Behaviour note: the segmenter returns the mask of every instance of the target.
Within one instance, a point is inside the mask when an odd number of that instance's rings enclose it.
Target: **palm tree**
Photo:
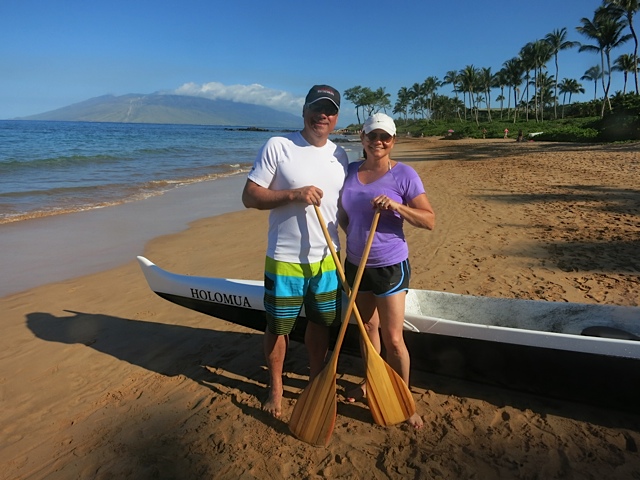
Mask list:
[[[517,116],[517,99],[518,89],[523,80],[522,78],[524,74],[524,68],[521,61],[517,58],[513,58],[503,63],[503,69],[506,83],[509,89],[509,99],[507,108],[509,116],[510,112],[511,92],[513,92],[514,106],[514,124]]]
[[[535,53],[532,41],[531,42],[522,47],[519,53],[519,60],[524,72],[525,90],[523,93],[523,98],[526,94],[525,113],[527,122],[529,118],[529,88],[531,77],[531,70],[535,70]]]
[[[361,123],[359,113],[359,108],[364,107],[362,102],[363,98],[363,87],[358,85],[351,88],[344,90],[343,97],[355,105],[356,109],[356,113],[359,125]]]
[[[544,106],[546,105],[550,106],[558,102],[554,93],[556,89],[555,80],[553,76],[551,76],[546,72],[542,72],[538,78],[538,95],[540,99],[541,113],[541,121],[544,121]]]
[[[558,58],[559,51],[579,46],[579,42],[569,41],[566,39],[567,35],[567,30],[565,26],[564,28],[554,30],[545,36],[545,40],[549,46],[551,55],[554,57],[555,65],[555,77],[556,89],[555,93],[556,101],[554,105],[554,117],[557,118],[557,105],[559,69]]]
[[[597,98],[597,87],[598,81],[603,77],[603,73],[600,65],[596,64],[588,69],[580,79],[588,81],[594,81],[594,102]]]
[[[621,54],[615,61],[612,70],[617,71],[623,72],[624,77],[623,94],[626,94],[626,91],[628,76],[629,73],[634,73],[634,71],[637,76],[638,70],[634,56],[629,54]]]
[[[407,119],[408,110],[410,102],[410,95],[409,90],[405,87],[401,87],[397,94],[397,100],[393,112],[394,113],[403,115],[406,123]]]
[[[457,116],[459,117],[459,113],[462,108],[461,101],[457,98],[451,98],[445,95],[441,95],[435,94],[433,100],[433,112],[432,114],[434,119],[451,119]]]
[[[451,70],[446,73],[442,82],[442,85],[452,84],[456,102],[455,101],[455,105],[459,103],[458,95],[459,89],[459,72],[455,70]],[[461,120],[460,110],[458,110],[458,118]]]
[[[425,79],[421,86],[421,90],[424,94],[425,98],[425,103],[430,114],[431,115],[433,111],[433,98],[437,89],[443,84],[434,76],[430,76]]]
[[[455,90],[462,93],[463,99],[462,98],[464,120],[467,121],[467,112],[466,95],[467,93],[464,86],[464,80],[462,76],[462,69],[457,74],[456,79],[457,83],[455,86]]]
[[[368,87],[363,87],[361,93],[361,104],[363,111],[363,116],[367,117],[371,115],[375,109],[376,101],[376,96],[374,92]]]
[[[499,102],[500,102],[500,118],[502,121],[502,116],[504,104],[504,100],[507,98],[502,93],[496,97],[496,101]]]
[[[572,95],[580,93],[584,94],[585,90],[582,86],[577,80],[573,79],[568,79],[564,78],[558,86],[559,90],[563,95],[562,118],[564,118],[564,109],[565,105],[566,95],[569,94],[569,104],[571,104]]]
[[[409,90],[411,97],[411,110],[415,118],[416,113],[421,113],[424,117],[423,104],[424,106],[423,96],[424,96],[421,84],[415,82]]]
[[[570,93],[571,87],[571,80],[566,78],[565,77],[557,86],[559,91],[563,96],[562,105],[561,118],[564,118],[564,109],[566,102],[566,95]]]
[[[411,104],[410,107],[410,112],[413,116],[413,117],[415,121],[416,116],[420,111],[420,103],[414,100]]]
[[[505,98],[504,94],[504,90],[508,85],[506,73],[504,67],[494,75],[492,84],[492,88],[500,88],[500,95],[496,99],[496,101],[500,102],[500,118],[502,121],[504,102]]]
[[[455,70],[449,70],[445,75],[442,82],[442,86],[449,84],[453,85],[453,90],[456,100],[458,91],[456,86],[459,81],[459,75],[457,71]]]
[[[470,104],[470,108],[472,109],[472,113],[475,109],[475,116],[476,124],[479,125],[478,114],[477,109],[475,105],[475,94],[478,89],[478,70],[472,65],[467,65],[460,73],[460,81],[462,86],[463,92],[467,92],[469,94]],[[466,119],[466,112],[465,117]]]
[[[638,65],[638,37],[634,29],[633,18],[634,14],[640,11],[640,2],[637,0],[604,0],[605,4],[611,7],[619,10],[626,19],[631,31],[632,36],[635,44],[633,57],[634,63],[634,69],[632,70],[634,73],[636,94],[640,94],[638,75],[639,70]],[[626,76],[625,78],[625,84],[626,82]]]
[[[385,93],[385,87],[381,87],[373,92],[371,108],[369,112],[369,116],[370,115],[383,109],[386,114],[386,109],[390,108],[391,104],[390,99],[390,93]]]
[[[375,112],[389,108],[391,104],[389,98],[391,94],[385,93],[384,88],[379,88],[375,91],[373,91],[368,87],[357,86],[346,90],[343,95],[346,99],[352,102],[356,107],[356,112],[359,124],[360,122],[359,109],[362,108],[363,116],[369,116]]]
[[[535,112],[537,121],[538,119],[538,111],[542,119],[544,116],[544,102],[539,101],[539,93],[541,93],[540,83],[540,79],[543,73],[542,69],[546,68],[546,65],[552,57],[551,49],[548,43],[542,40],[533,41],[532,49],[534,66],[534,96],[536,109]]]
[[[621,71],[624,75],[623,93],[625,95],[630,72],[634,74],[636,93],[639,89],[638,40],[633,23],[634,16],[639,10],[640,0],[602,0],[602,5],[595,10],[592,18],[582,18],[576,30],[590,40],[589,44],[569,41],[567,28],[554,29],[542,39],[528,43],[521,49],[517,57],[505,62],[497,74],[491,74],[491,69],[475,68],[472,64],[459,71],[453,70],[447,72],[442,83],[435,77],[428,77],[422,84],[416,83],[411,87],[402,87],[398,92],[393,111],[407,121],[408,114],[443,117],[450,114],[449,108],[459,108],[456,113],[461,122],[463,113],[466,120],[468,107],[475,115],[475,121],[479,122],[479,103],[486,102],[489,122],[491,119],[491,102],[500,101],[501,119],[505,100],[507,99],[507,119],[511,119],[511,100],[513,99],[513,121],[516,122],[521,109],[526,109],[526,118],[528,122],[530,108],[535,110],[536,120],[544,119],[544,110],[553,105],[553,115],[556,119],[559,97],[563,94],[563,108],[568,93],[570,105],[573,94],[585,93],[578,81],[559,80],[559,52],[579,45],[579,52],[588,51],[600,53],[600,64],[587,70],[580,80],[594,81],[594,100],[597,101],[598,82],[602,85],[604,96],[600,115],[603,116],[607,103],[611,108],[610,91],[613,71]],[[375,91],[358,86],[345,91],[345,98],[353,101],[360,122],[360,108],[363,114],[390,107],[389,95],[382,88]],[[613,62],[611,52],[632,38],[635,43],[634,54],[622,54]],[[449,97],[437,95],[436,90],[445,84],[452,84],[456,102],[449,102]],[[552,58],[556,67],[553,78],[545,72]],[[500,95],[491,99],[492,89],[500,89]],[[461,91],[463,97],[462,101],[457,100]],[[552,84],[553,92],[548,91]]]
[[[482,67],[478,72],[478,76],[479,84],[481,88],[485,95],[485,102],[487,109],[488,121],[492,123],[491,112],[491,89],[494,84],[494,77],[491,72],[491,67]]]
[[[621,19],[620,15],[615,10],[604,7],[600,7],[595,11],[593,21],[586,18],[581,19],[582,26],[575,28],[582,34],[596,41],[597,45],[581,45],[579,52],[586,51],[599,52],[601,56],[601,67],[606,73],[602,80],[604,92],[604,99],[600,116],[604,116],[605,103],[609,102],[610,109],[609,93],[611,78],[611,50],[621,45],[633,37],[631,34],[623,35],[622,33],[627,24],[626,20]],[[606,85],[604,80],[605,76],[607,79]]]

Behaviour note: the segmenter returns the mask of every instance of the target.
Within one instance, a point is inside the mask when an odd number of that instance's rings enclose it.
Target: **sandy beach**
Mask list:
[[[529,395],[416,371],[412,372],[412,390],[426,427],[416,432],[403,425],[385,428],[373,424],[366,403],[339,403],[335,430],[327,448],[313,447],[292,437],[286,424],[296,399],[308,379],[305,347],[292,343],[286,362],[284,418],[274,419],[260,409],[267,379],[261,334],[166,302],[150,291],[133,255],[116,268],[57,281],[1,297],[2,327],[0,346],[0,479],[139,479],[154,478],[279,479],[283,478],[415,479],[640,479],[640,413],[626,413]],[[640,144],[583,145],[505,140],[450,140],[402,138],[392,157],[411,164],[421,175],[438,220],[433,232],[406,227],[413,269],[412,288],[505,297],[640,306]],[[138,251],[166,270],[184,274],[261,280],[266,239],[267,212],[243,210],[194,220],[186,230],[154,238]],[[342,355],[338,367],[338,394],[361,380],[361,359]]]

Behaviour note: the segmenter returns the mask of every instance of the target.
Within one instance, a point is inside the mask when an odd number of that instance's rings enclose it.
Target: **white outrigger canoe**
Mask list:
[[[550,397],[562,398],[637,412],[640,407],[640,307],[573,303],[485,297],[424,290],[408,290],[405,315],[405,340],[410,351],[414,369],[481,382]],[[144,257],[137,257],[151,290],[164,299],[187,308],[263,332],[266,324],[263,302],[263,282],[175,274],[162,269]],[[358,330],[355,324],[349,326],[342,349],[344,353],[359,354]],[[303,312],[290,339],[303,341],[306,322]]]

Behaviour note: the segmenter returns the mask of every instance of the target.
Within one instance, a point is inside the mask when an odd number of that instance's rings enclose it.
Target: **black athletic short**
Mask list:
[[[387,296],[408,290],[410,281],[411,269],[408,259],[397,264],[384,267],[365,267],[358,292],[371,292],[377,296]],[[345,263],[345,274],[348,284],[352,287],[358,268],[358,267],[347,260]]]

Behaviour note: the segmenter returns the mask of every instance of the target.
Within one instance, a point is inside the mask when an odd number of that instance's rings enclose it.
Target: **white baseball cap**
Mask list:
[[[394,122],[392,118],[387,115],[383,113],[376,113],[368,118],[365,122],[363,126],[363,130],[365,134],[367,134],[374,130],[379,129],[383,130],[391,135],[396,135],[396,127]]]

